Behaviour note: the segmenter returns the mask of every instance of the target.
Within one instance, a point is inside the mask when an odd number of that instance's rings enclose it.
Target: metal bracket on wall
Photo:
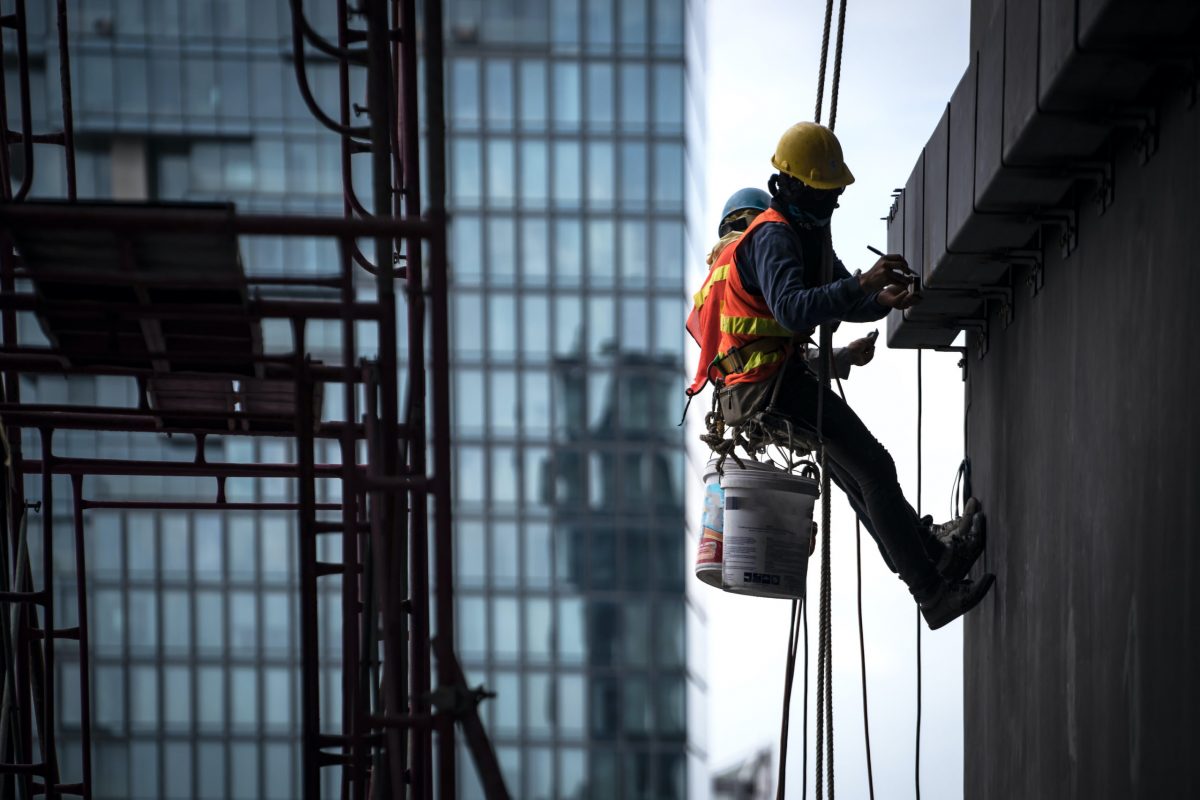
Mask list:
[[[964,383],[967,379],[968,369],[968,363],[969,359],[967,357],[968,347],[964,346],[939,346],[932,348],[937,352],[949,352],[958,353],[960,356],[957,366],[961,369],[961,378]]]
[[[967,332],[968,338],[973,332],[976,336],[977,355],[981,360],[988,351],[988,302],[985,298],[984,317],[981,319],[975,318],[955,319],[953,324]]]
[[[1114,178],[1115,172],[1112,158],[1105,161],[1083,167],[1080,171],[1092,179],[1094,183],[1090,196],[1091,200],[1096,204],[1098,215],[1103,216],[1114,201]]]
[[[1044,282],[1044,267],[1041,259],[1034,259],[1031,265],[1030,271],[1026,278],[1026,283],[1031,297],[1035,297],[1039,293],[1043,286]]]
[[[1066,260],[1078,246],[1078,218],[1077,211],[1072,208],[1062,208],[1050,213],[1035,215],[1034,218],[1037,222],[1056,225],[1060,230],[1059,241],[1062,257]]]

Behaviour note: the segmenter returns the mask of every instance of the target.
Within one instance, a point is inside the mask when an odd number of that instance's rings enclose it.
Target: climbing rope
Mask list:
[[[920,767],[922,700],[922,619],[919,604],[916,608],[916,719],[914,776],[915,784],[915,795],[917,800],[921,798]],[[922,441],[923,401],[922,349],[917,349],[917,422],[916,426],[917,444],[917,487],[916,510],[919,519],[921,515],[922,475],[923,462]]]
[[[840,0],[839,15],[835,53],[833,81],[831,89],[830,120],[829,127],[832,131],[836,124],[838,104],[843,44],[847,0]]]
[[[856,515],[856,587],[858,628],[860,651],[860,667],[863,713],[863,724],[869,795],[870,799],[874,800],[873,765],[871,752],[866,661],[862,593],[861,522]],[[838,392],[843,402],[848,404],[841,378],[834,372]]]

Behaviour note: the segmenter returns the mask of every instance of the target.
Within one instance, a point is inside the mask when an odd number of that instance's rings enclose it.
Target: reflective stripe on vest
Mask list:
[[[742,284],[737,265],[737,251],[749,233],[760,225],[772,223],[787,224],[783,216],[772,208],[757,216],[742,236],[728,243],[717,256],[700,290],[693,295],[694,304],[686,327],[701,348],[701,356],[696,374],[687,393],[692,395],[701,390],[708,381],[715,380],[726,385],[764,380],[778,370],[780,364],[790,356],[795,334],[776,321],[764,297],[748,292]],[[778,348],[750,355],[741,372],[716,375],[715,364],[730,352],[767,337],[780,340]]]
[[[714,268],[700,291],[693,296],[694,304],[695,309],[699,310],[704,304],[716,283],[727,279],[729,265],[725,264]]]
[[[720,322],[720,330],[725,333],[768,337],[781,337],[790,339],[794,336],[793,332],[783,326],[772,318],[754,317],[741,317],[729,316],[722,314]]]

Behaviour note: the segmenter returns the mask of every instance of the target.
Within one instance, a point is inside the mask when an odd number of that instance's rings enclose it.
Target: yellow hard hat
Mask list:
[[[855,180],[845,163],[841,146],[833,131],[820,124],[809,122],[800,122],[790,127],[781,137],[771,161],[774,167],[813,188],[823,190],[844,188]]]

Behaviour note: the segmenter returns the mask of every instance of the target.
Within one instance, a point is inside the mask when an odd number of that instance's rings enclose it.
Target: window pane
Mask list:
[[[622,51],[627,52],[643,52],[648,39],[648,21],[646,9],[646,0],[620,0],[618,9],[619,15],[619,44]]]
[[[555,280],[558,285],[566,287],[579,285],[582,271],[582,236],[581,225],[578,220],[564,219],[555,224],[554,270]]]
[[[190,726],[191,718],[191,675],[189,667],[177,666],[168,666],[163,669],[164,687],[164,699],[165,727],[176,729],[185,729]]]
[[[553,684],[548,675],[541,673],[528,673],[525,678],[525,693],[527,732],[534,736],[549,736],[553,732],[554,724],[553,712],[554,708]]]
[[[456,466],[455,478],[457,485],[456,495],[459,501],[465,503],[482,503],[484,499],[485,488],[484,481],[479,480],[477,476],[484,474],[485,465],[482,449],[477,447],[460,446],[455,450]]]
[[[521,192],[521,201],[524,206],[540,208],[545,206],[549,196],[548,185],[547,142],[540,140],[532,141],[523,141],[520,146]]]
[[[291,704],[292,696],[289,671],[281,668],[270,668],[263,671],[265,722],[265,727],[276,729],[287,729],[291,723]]]
[[[611,50],[613,39],[613,0],[585,0],[585,33],[588,50],[592,52],[602,52]]]
[[[640,210],[646,208],[647,194],[646,186],[647,174],[647,146],[640,142],[629,142],[621,145],[621,170],[620,189],[622,203],[627,210]]]
[[[459,625],[458,630],[459,648],[464,660],[484,659],[487,651],[487,631],[489,622],[486,603],[482,598],[466,596],[459,599]]]
[[[257,649],[257,620],[255,597],[254,593],[239,591],[229,593],[229,614],[230,652],[237,654],[253,654]]]
[[[611,298],[595,298],[589,301],[588,338],[590,355],[597,356],[614,352],[616,345],[615,316],[615,304]],[[608,393],[598,395],[589,391],[595,409],[604,409]]]
[[[553,118],[556,128],[572,130],[579,128],[580,118],[580,72],[578,63],[560,62],[552,64],[553,104]]]
[[[523,281],[531,285],[544,285],[548,278],[550,269],[549,262],[549,229],[546,220],[540,218],[524,219],[521,223],[521,266]]]
[[[622,349],[628,352],[641,352],[649,350],[647,315],[647,301],[643,298],[625,298],[622,302],[620,310],[621,316],[620,332],[622,343]]]
[[[502,506],[515,505],[518,500],[518,466],[516,450],[510,447],[497,447],[492,450],[491,457],[491,467],[492,499],[493,503]]]
[[[191,620],[189,597],[187,591],[167,591],[162,594],[163,610],[163,650],[165,654],[186,654],[190,648]]]
[[[551,37],[556,50],[570,50],[579,45],[579,27],[580,19],[579,0],[554,0],[551,4]]]
[[[490,389],[488,393],[490,417],[489,426],[493,436],[511,436],[516,434],[519,415],[517,391],[517,373],[510,369],[499,369],[492,372],[489,378]]]
[[[586,734],[587,704],[585,681],[582,675],[568,674],[560,675],[558,683],[559,699],[558,705],[560,734],[566,737],[581,737]]]
[[[496,696],[492,712],[495,723],[494,729],[497,734],[503,736],[516,736],[520,735],[521,701],[521,685],[520,674],[513,672],[497,672],[494,681]]]
[[[565,598],[558,602],[558,652],[559,662],[567,664],[582,663],[587,653],[587,635],[583,601],[577,598]]]
[[[224,743],[201,741],[197,745],[197,775],[199,783],[199,797],[203,800],[215,800],[226,796],[225,783],[226,764]]]
[[[224,632],[225,628],[222,604],[222,593],[215,592],[196,592],[196,639],[197,647],[201,653],[219,651],[224,648]]]
[[[648,256],[650,247],[647,224],[642,221],[623,221],[621,225],[620,258],[620,282],[623,287],[634,287],[645,286],[648,281]]]
[[[522,335],[521,350],[526,357],[545,357],[550,351],[549,300],[543,295],[525,295],[520,298]],[[521,418],[527,423],[531,421],[531,399],[527,396],[522,402],[523,413]]]
[[[654,284],[661,287],[682,287],[684,271],[684,255],[687,251],[685,233],[682,223],[672,222],[655,223],[654,230],[655,239],[654,250]]]
[[[547,70],[545,62],[524,61],[519,64],[518,71],[520,83],[520,114],[522,126],[528,129],[544,129],[548,120],[547,107]]]
[[[155,727],[158,721],[158,670],[151,666],[138,666],[130,669],[130,725],[136,729],[147,729]]]
[[[522,375],[523,392],[521,416],[523,429],[526,437],[535,438],[545,438],[549,433],[551,422],[552,392],[549,374],[542,372],[527,372]],[[548,345],[549,331],[544,329],[540,332],[543,337],[543,347]],[[527,474],[526,478],[527,482],[538,477]]]
[[[613,84],[614,78],[613,67],[608,64],[588,64],[586,71],[587,111],[588,127],[594,129],[611,129],[614,119]]]
[[[579,297],[556,297],[554,306],[555,314],[555,354],[561,356],[578,354],[582,346],[582,327],[583,323],[581,302]],[[560,415],[556,415],[559,426],[567,424],[566,420]]]
[[[478,126],[479,120],[478,102],[479,88],[478,62],[468,59],[452,59],[449,67],[450,89],[450,119],[452,127],[465,128],[473,128]]]
[[[483,273],[482,240],[482,226],[479,217],[472,215],[461,215],[454,218],[450,226],[450,257],[455,283],[474,284],[479,282]]]
[[[232,713],[231,726],[235,729],[252,729],[257,726],[258,717],[257,708],[258,694],[256,682],[256,669],[249,667],[235,667],[230,669],[231,709]]]
[[[544,510],[551,501],[551,476],[552,463],[547,449],[540,447],[526,447],[524,456],[525,503],[528,511],[535,514]],[[548,437],[550,429],[550,419],[548,415],[538,420],[536,429],[530,427],[526,429],[526,436],[535,435],[544,438]]]
[[[553,147],[554,159],[553,172],[554,200],[560,207],[569,208],[577,207],[581,198],[581,174],[580,143],[573,141],[555,142]]]
[[[515,276],[516,266],[516,236],[514,219],[507,217],[498,217],[488,219],[487,255],[486,272],[488,280],[494,285],[511,285]]]
[[[587,273],[590,284],[597,286],[612,286],[616,267],[615,238],[615,223],[609,219],[588,222],[588,254]]]
[[[481,171],[479,167],[482,159],[479,140],[471,138],[455,138],[451,145],[449,164],[451,175],[451,190],[453,203],[457,205],[477,206],[482,198],[480,182]]]
[[[157,611],[156,596],[153,591],[138,590],[128,592],[129,622],[127,631],[130,650],[135,653],[152,653],[157,643]]]
[[[477,370],[462,368],[457,368],[454,373],[455,389],[453,400],[454,406],[454,436],[478,436],[483,434],[485,421],[484,408],[485,389],[483,372]]]
[[[489,354],[495,358],[512,359],[516,354],[516,333],[517,325],[515,299],[511,294],[498,294],[490,297],[488,303],[489,308],[488,341]]]
[[[683,130],[684,106],[684,74],[682,65],[669,64],[654,66],[654,124],[656,130],[666,132],[678,132]]]
[[[587,150],[587,164],[588,178],[586,183],[589,205],[595,208],[607,209],[612,208],[615,197],[615,159],[614,148],[611,142],[595,142],[589,144]]]
[[[98,730],[116,734],[123,732],[125,720],[124,685],[125,671],[117,666],[101,666],[94,667],[93,689],[95,701],[95,715],[94,720]]]
[[[504,661],[517,660],[520,652],[520,617],[518,601],[516,599],[499,597],[492,600],[492,648],[493,658]],[[515,542],[509,542],[509,547],[515,546]]]
[[[678,52],[682,50],[684,37],[684,0],[655,0],[652,4],[654,35],[654,43],[658,52]]]
[[[454,319],[453,341],[455,354],[460,357],[479,357],[482,353],[482,345],[479,334],[479,325],[483,315],[483,301],[479,294],[472,292],[459,292],[453,298]]]
[[[531,598],[525,601],[525,650],[527,659],[534,662],[549,662],[551,655],[552,629],[552,606],[549,600],[538,598]]]
[[[511,62],[489,60],[485,67],[485,101],[488,127],[505,130],[512,127],[513,117],[513,78]]]
[[[225,678],[223,668],[214,666],[205,666],[197,669],[197,722],[201,728],[220,728],[224,722],[225,696],[224,698]]]
[[[679,144],[657,144],[654,148],[654,207],[659,211],[681,210],[683,205],[684,181],[684,147]]]
[[[620,117],[622,129],[628,131],[640,131],[645,128],[647,121],[647,71],[644,65],[622,65],[619,72],[620,82]]]
[[[485,528],[483,523],[478,521],[460,521],[456,522],[456,559],[457,563],[456,578],[459,587],[481,587],[486,583]]]
[[[515,199],[515,178],[514,147],[511,139],[496,139],[487,142],[487,159],[488,199],[490,204],[505,207],[511,206]]]
[[[194,559],[193,564],[196,580],[220,580],[222,573],[222,529],[220,516],[210,514],[198,514],[193,517],[193,539]]]

